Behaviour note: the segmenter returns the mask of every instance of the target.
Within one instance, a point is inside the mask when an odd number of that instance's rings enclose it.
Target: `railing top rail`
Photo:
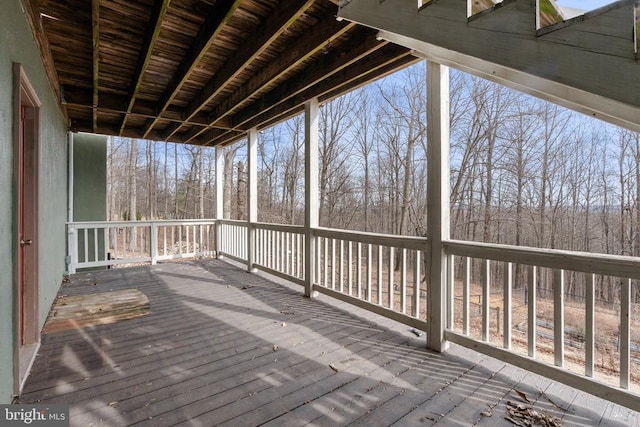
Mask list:
[[[244,220],[221,219],[220,219],[216,221],[221,224],[234,225],[243,226],[247,226],[248,222]]]
[[[403,236],[365,232],[349,231],[336,229],[322,228],[315,228],[313,232],[316,236],[320,237],[351,241],[402,248],[420,250],[427,250],[428,241],[425,237]]]
[[[288,232],[300,233],[304,233],[304,226],[287,224],[280,224],[270,223],[258,222],[253,224],[256,228],[270,230]]]
[[[213,224],[217,221],[213,219],[193,219],[175,220],[171,220],[153,220],[131,221],[81,221],[67,222],[66,226],[73,226],[85,228],[118,227],[132,227],[156,225],[203,225]]]
[[[640,279],[640,258],[628,256],[590,253],[564,250],[524,247],[509,245],[453,240],[442,242],[447,254],[481,259],[485,259],[550,268],[636,279]]]

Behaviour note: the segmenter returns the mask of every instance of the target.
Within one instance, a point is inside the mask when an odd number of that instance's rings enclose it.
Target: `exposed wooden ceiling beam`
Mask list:
[[[323,49],[329,49],[333,41],[355,27],[355,24],[344,21],[339,23],[332,15],[327,17],[315,27],[296,42],[265,69],[251,79],[213,109],[209,116],[209,122],[212,126],[219,120],[239,109],[252,97],[262,92],[275,82]]]
[[[301,111],[303,104],[311,98],[318,97],[322,100],[326,100],[362,85],[371,80],[371,75],[386,75],[419,60],[413,56],[409,50],[395,45],[382,43],[377,50],[364,57],[360,60],[348,67],[343,67],[341,72],[333,74],[291,97],[275,107],[255,115],[235,132],[255,127],[263,128],[284,120]],[[241,138],[233,131],[221,132],[216,139],[210,139],[205,135],[202,139],[206,141],[206,145],[225,145],[233,142]]]
[[[59,76],[56,69],[48,38],[43,28],[40,14],[40,10],[35,0],[23,0],[25,8],[26,16],[37,46],[50,84],[57,101],[61,107],[65,120],[68,124],[69,120],[68,113],[64,104]]]
[[[224,26],[228,23],[236,9],[240,6],[243,0],[218,0],[212,8],[211,12],[207,17],[201,26],[199,32],[182,60],[178,66],[177,70],[170,84],[160,100],[157,117],[146,124],[143,130],[143,138],[147,137],[187,80],[207,51]]]
[[[301,15],[313,4],[315,0],[290,0],[279,2],[270,14],[257,29],[242,45],[238,51],[227,60],[223,66],[188,105],[185,111],[185,120],[189,120],[220,93],[228,83],[242,72],[272,43]],[[170,127],[166,135],[167,140],[181,127],[177,124]]]
[[[70,108],[93,109],[92,104],[92,90],[73,86],[67,86],[65,90],[66,105]],[[128,97],[102,93],[100,96],[100,104],[97,110],[100,112],[118,115],[126,114]],[[141,117],[148,119],[154,118],[156,114],[156,104],[150,101],[139,99],[136,103],[134,108],[128,113],[130,118]],[[162,120],[178,123],[183,123],[182,115],[179,111],[171,110],[166,110]],[[206,117],[203,113],[193,117],[187,124],[205,128],[210,128]],[[225,119],[216,123],[214,127],[229,129],[231,126],[231,120],[229,116]]]
[[[100,32],[99,28],[100,6],[100,0],[92,0],[92,38],[93,60],[92,66],[93,80],[93,96],[92,103],[93,109],[92,113],[93,129],[93,133],[97,133],[97,111],[99,100],[99,36]]]
[[[271,62],[268,66],[250,79],[243,85],[217,105],[209,115],[208,121],[210,125],[216,127],[221,122],[228,120],[232,113],[239,109],[246,103],[254,97],[267,89],[277,81],[323,49],[327,49],[336,39],[342,36],[348,31],[354,28],[356,24],[345,22],[338,22],[331,13],[299,39],[288,49],[279,56],[276,61]],[[195,139],[200,136],[201,131],[191,132],[191,136],[186,140]]]
[[[131,112],[141,85],[143,77],[151,58],[155,43],[160,33],[162,23],[170,4],[171,0],[157,0],[153,8],[149,26],[138,62],[133,80],[133,85],[130,91],[128,106],[122,120],[118,134],[121,135],[125,127],[128,116]]]
[[[254,127],[265,127],[271,124],[274,118],[284,115],[290,116],[290,111],[303,104],[312,98],[317,97],[324,101],[345,93],[371,80],[371,75],[386,74],[420,60],[411,54],[411,50],[392,44],[382,44],[379,49],[371,53],[352,65],[319,81],[314,85],[299,93],[267,111],[254,116],[251,120],[245,122],[241,128],[245,130]]]
[[[350,66],[388,43],[389,42],[377,40],[377,33],[369,29],[357,29],[350,41],[350,47],[343,49],[340,54],[330,54],[322,56],[319,60],[309,66],[273,90],[267,93],[233,117],[234,128],[240,128],[255,117],[273,108],[320,82]]]

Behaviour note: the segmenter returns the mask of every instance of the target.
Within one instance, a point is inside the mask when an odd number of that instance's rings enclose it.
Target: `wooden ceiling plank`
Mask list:
[[[185,120],[189,120],[219,94],[229,82],[235,78],[260,55],[294,22],[313,4],[315,0],[291,0],[279,2],[270,14],[249,38],[243,43],[238,51],[227,60],[223,66],[188,105],[185,111]],[[174,124],[167,133],[166,140],[182,127]]]
[[[291,96],[273,108],[256,114],[244,123],[241,128],[236,127],[235,132],[243,131],[252,127],[258,127],[263,128],[284,120],[294,115],[307,100],[316,97],[323,97],[329,99],[372,80],[372,75],[376,76],[380,73],[384,75],[416,62],[421,59],[413,57],[408,49],[385,43],[381,43],[375,49],[353,61],[347,66],[341,67],[341,72],[332,73],[330,67],[325,70],[326,78],[320,79],[313,85]],[[224,145],[234,142],[241,137],[231,131],[222,133],[214,139],[210,139],[206,133],[202,138],[206,145]],[[185,139],[186,143],[190,141],[189,137]]]
[[[313,97],[318,97],[320,102],[323,103],[384,77],[406,67],[423,60],[423,59],[412,55],[410,51],[389,45],[384,48],[399,50],[399,56],[390,58],[385,54],[370,58],[364,63],[352,67],[337,81],[337,76],[328,79],[274,109],[265,117],[256,118],[257,127],[261,129],[267,128],[285,120],[304,110],[304,102]],[[226,140],[221,144],[227,144],[234,141]],[[253,127],[255,123],[249,123],[248,128]],[[375,78],[371,78],[371,74],[375,74]]]
[[[361,36],[350,40],[350,47],[343,49],[342,55],[324,55],[317,62],[302,70],[298,74],[263,96],[234,116],[233,121],[234,127],[239,127],[258,115],[284,102],[314,85],[346,68],[387,44],[388,42],[377,40],[377,32],[366,29],[362,31]]]
[[[243,0],[219,0],[214,5],[210,13],[201,26],[197,36],[191,44],[189,49],[180,63],[174,76],[170,84],[160,100],[159,105],[158,114],[156,118],[148,122],[143,130],[143,138],[146,138],[156,124],[160,121],[160,117],[166,110],[198,64],[222,29],[227,24],[238,7],[239,7]]]
[[[243,124],[241,131],[255,127],[263,128],[275,123],[274,118],[280,121],[291,115],[291,111],[301,106],[311,98],[317,97],[323,102],[352,90],[369,81],[373,80],[371,76],[385,75],[402,67],[421,60],[411,54],[411,50],[392,44],[387,44],[338,73],[334,73],[316,84],[288,99],[269,111],[259,114]]]
[[[220,120],[242,107],[252,97],[267,89],[271,85],[314,55],[331,44],[338,38],[355,27],[355,24],[344,21],[338,22],[333,15],[327,17],[315,27],[298,40],[285,52],[263,70],[239,88],[211,111],[208,121],[213,126]]]
[[[302,64],[319,51],[326,48],[337,39],[353,28],[355,24],[347,22],[338,22],[332,14],[327,16],[309,31],[274,61],[226,98],[216,107],[211,111],[208,120],[211,127],[231,127],[230,120],[231,114],[244,105],[253,97],[267,89],[278,80]],[[197,138],[203,133],[203,129],[191,131],[186,138],[187,142]]]
[[[170,4],[171,0],[157,0],[153,9],[149,29],[146,35],[142,50],[140,54],[133,81],[134,83],[130,91],[128,106],[122,120],[118,134],[121,135],[126,125],[127,119],[133,108],[136,98],[141,86],[143,77],[150,61],[155,44],[160,34],[161,26]]]
[[[274,61],[226,98],[216,107],[211,111],[208,120],[211,127],[228,127],[231,114],[248,102],[251,98],[265,90],[282,77],[296,68],[315,54],[331,45],[335,40],[354,28],[355,24],[344,21],[340,22],[335,19],[334,14],[329,14],[288,49]],[[202,129],[193,131],[186,137],[186,142],[197,138],[203,133]]]
[[[60,80],[53,57],[50,43],[43,27],[39,8],[36,0],[23,0],[28,23],[39,51],[47,77],[56,99],[61,107],[65,122],[69,124],[69,116],[63,101],[63,97]]]
[[[92,38],[93,60],[93,68],[92,72],[93,76],[93,91],[92,104],[93,110],[92,114],[93,128],[93,133],[97,133],[97,111],[99,100],[99,40],[100,28],[99,24],[100,14],[100,0],[92,0]]]

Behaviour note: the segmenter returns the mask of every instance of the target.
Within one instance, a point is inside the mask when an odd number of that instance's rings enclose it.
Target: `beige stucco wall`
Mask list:
[[[66,202],[67,165],[66,127],[46,75],[34,40],[25,16],[20,0],[4,1],[0,15],[0,403],[7,403],[12,399],[14,382],[13,365],[15,334],[15,316],[14,254],[16,237],[14,223],[13,154],[12,125],[13,121],[13,62],[21,63],[42,104],[40,112],[40,140],[39,201],[40,210],[39,227],[40,232],[39,247],[40,326],[42,326],[60,284],[64,270]]]

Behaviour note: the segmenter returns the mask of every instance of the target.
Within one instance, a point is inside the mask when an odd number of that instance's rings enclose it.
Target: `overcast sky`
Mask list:
[[[562,6],[575,8],[589,11],[603,6],[614,2],[614,0],[556,0],[557,4]]]

